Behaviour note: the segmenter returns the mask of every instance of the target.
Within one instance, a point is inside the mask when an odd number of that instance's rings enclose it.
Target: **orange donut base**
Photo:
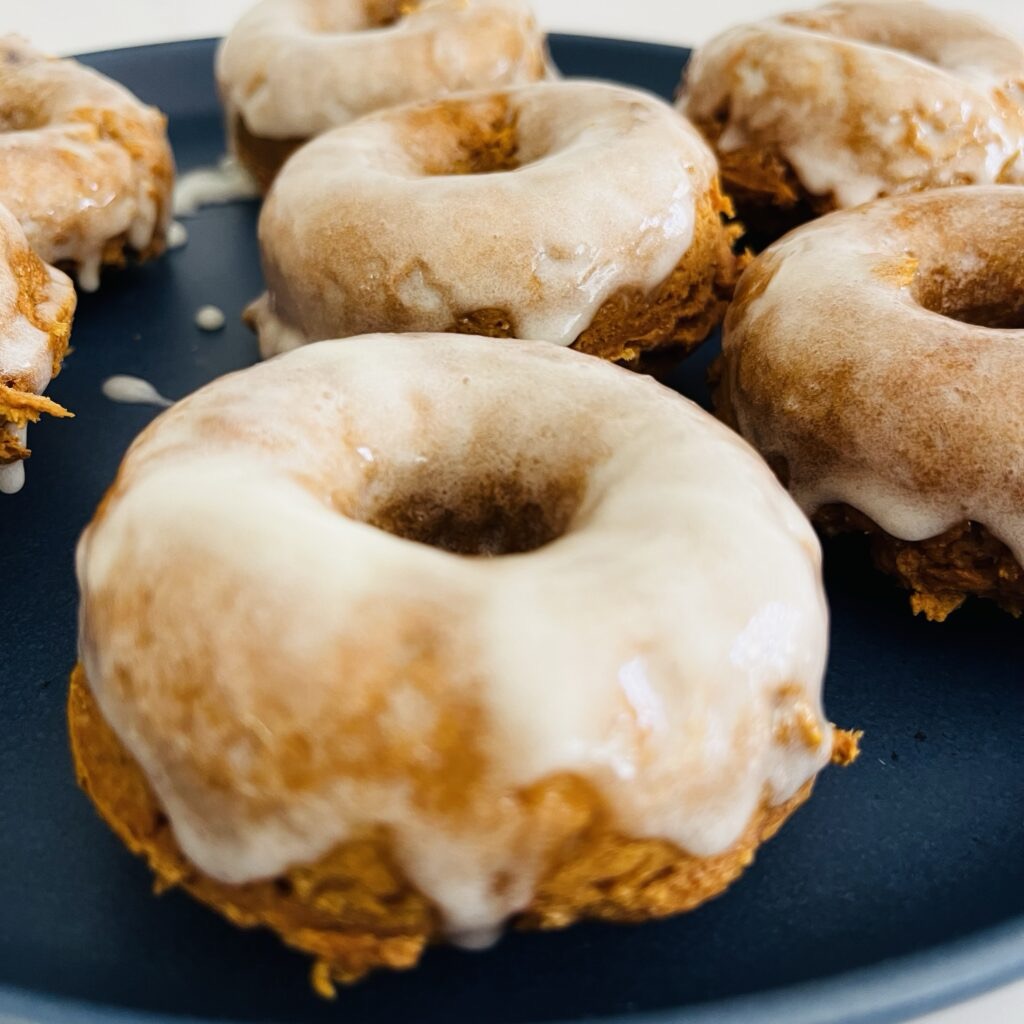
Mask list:
[[[311,983],[324,998],[334,995],[333,982],[351,983],[375,968],[403,969],[415,966],[427,945],[443,939],[440,916],[434,905],[406,879],[394,860],[386,830],[376,827],[340,845],[311,865],[297,866],[275,878],[242,885],[228,885],[204,874],[184,857],[142,771],[100,713],[80,665],[72,673],[68,707],[71,746],[79,782],[107,823],[133,853],[145,857],[154,873],[157,893],[178,885],[240,927],[268,926],[287,944],[315,958]],[[565,775],[546,779],[517,795],[550,839],[548,864],[531,903],[515,923],[523,928],[556,929],[585,918],[634,923],[689,910],[724,891],[753,860],[757,846],[772,836],[811,793],[811,782],[785,803],[774,807],[764,802],[734,846],[717,857],[694,857],[663,840],[631,838],[616,831],[595,792],[577,777]],[[856,759],[859,734],[836,731],[832,762],[845,765]]]
[[[915,614],[923,614],[931,621],[942,622],[971,596],[989,599],[1017,618],[1024,612],[1024,571],[1007,547],[980,524],[972,522],[959,523],[937,536],[914,542],[901,540],[885,532],[867,516],[849,506],[831,505],[820,509],[814,516],[815,523],[825,534],[860,533],[869,538],[872,558],[878,568],[895,577],[911,592],[910,603]]]

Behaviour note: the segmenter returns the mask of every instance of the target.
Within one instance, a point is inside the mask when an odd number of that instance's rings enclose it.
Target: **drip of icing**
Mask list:
[[[77,267],[76,275],[78,287],[85,293],[92,293],[98,290],[100,284],[101,264],[101,258],[93,256],[82,260]]]
[[[179,221],[175,220],[170,224],[167,234],[167,245],[168,249],[173,250],[184,247],[187,243],[189,238],[187,228]]]
[[[24,461],[20,460],[9,464],[0,465],[0,493],[13,494],[21,490],[25,482],[25,474]],[[24,447],[27,440],[27,424],[16,427],[7,423],[5,431]]]
[[[188,858],[210,876],[236,884],[313,861],[370,824],[387,827],[402,871],[441,910],[448,932],[478,946],[507,917],[529,907],[552,834],[514,794],[560,775],[585,780],[625,836],[665,838],[699,857],[729,850],[764,803],[787,801],[827,762],[833,733],[819,707],[828,631],[817,541],[808,523],[749,446],[694,405],[645,378],[547,343],[498,344],[466,335],[403,335],[324,342],[218,380],[183,401],[147,431],[125,458],[123,481],[85,533],[77,554],[83,609],[80,649],[86,675],[106,719],[145,771]],[[338,513],[365,498],[374,505],[423,487],[456,510],[481,480],[509,480],[529,490],[578,479],[580,505],[561,537],[525,555],[472,559],[401,538]],[[787,712],[811,718],[815,739],[793,740],[775,725]],[[318,772],[293,786],[296,749]],[[184,745],[174,722],[194,722]]]
[[[24,464],[21,460],[0,466],[0,493],[13,494],[21,490],[25,481]]]
[[[256,198],[260,195],[258,186],[252,177],[233,157],[224,156],[215,167],[203,167],[187,172],[179,177],[174,190],[173,208],[176,216],[183,217],[194,216],[203,206],[220,205]]]
[[[161,407],[169,407],[174,403],[160,394],[149,381],[132,375],[115,375],[108,378],[103,382],[102,389],[104,396],[113,401],[126,404],[148,404]]]
[[[224,312],[218,307],[213,305],[204,305],[197,310],[194,319],[196,326],[201,330],[208,332],[215,332],[220,330],[224,327],[226,320]]]
[[[275,313],[270,295],[264,293],[247,307],[245,319],[254,326],[257,332],[260,356],[265,359],[297,349],[309,343],[311,338],[298,328],[284,321]]]
[[[470,930],[452,933],[448,938],[452,944],[466,951],[484,951],[490,949],[498,942],[502,935],[501,927],[489,927],[474,930]]]

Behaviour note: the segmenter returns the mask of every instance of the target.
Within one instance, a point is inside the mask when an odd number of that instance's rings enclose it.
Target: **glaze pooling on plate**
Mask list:
[[[671,274],[693,242],[698,202],[716,188],[717,170],[713,155],[694,129],[666,104],[644,92],[601,83],[574,81],[530,86],[494,93],[473,93],[444,104],[411,105],[375,114],[319,137],[294,156],[278,176],[260,217],[260,242],[268,291],[250,310],[264,357],[327,338],[409,327],[444,331],[475,310],[499,310],[513,322],[516,336],[571,346],[609,297],[628,287],[649,295]],[[466,157],[460,133],[476,134],[498,123],[514,134],[514,160],[485,174],[454,166]]]
[[[169,225],[167,235],[167,246],[170,251],[184,247],[188,242],[188,231],[184,224],[176,220]]]
[[[145,379],[130,375],[119,374],[109,377],[103,382],[102,391],[105,397],[114,402],[125,404],[141,404],[168,407],[172,405],[172,401],[161,395],[154,385]]]
[[[142,256],[160,251],[169,220],[173,159],[166,139],[164,119],[158,111],[141,103],[121,85],[70,59],[53,59],[32,48],[20,36],[0,36],[0,198],[20,221],[34,250],[49,263],[73,266],[81,289],[91,291],[98,287],[101,265],[121,260],[125,247]]]
[[[203,206],[220,205],[238,201],[256,198],[260,195],[258,185],[243,167],[232,156],[224,156],[215,166],[201,167],[193,169],[179,177],[175,185],[173,196],[173,210],[175,215],[182,217],[194,216]]]
[[[783,471],[797,503],[809,514],[830,503],[848,504],[871,518],[888,534],[911,542],[932,537],[966,520],[982,524],[1024,564],[1024,408],[1015,396],[1024,395],[1024,331],[1018,327],[1022,316],[1020,255],[1024,242],[1024,187],[991,186],[937,191],[886,200],[824,217],[790,234],[764,252],[745,273],[726,322],[724,348],[728,404],[740,432]]]
[[[646,378],[544,343],[501,344],[473,337],[408,335],[325,342],[222,379],[180,402],[140,436],[78,551],[82,663],[103,715],[141,766],[168,815],[181,849],[204,873],[232,885],[271,876],[319,857],[369,824],[386,824],[407,878],[440,907],[448,933],[478,935],[527,905],[541,865],[544,837],[526,829],[514,794],[559,772],[579,776],[595,788],[626,835],[666,838],[697,857],[720,853],[736,842],[759,806],[786,802],[829,761],[833,734],[819,703],[828,632],[818,544],[808,522],[746,444],[695,406]],[[373,526],[422,521],[416,509],[444,508],[472,518],[481,493],[499,493],[550,518],[542,547],[494,558],[466,557]],[[474,727],[456,762],[434,763],[435,732],[453,717]],[[458,800],[422,796],[448,792],[458,778]]]
[[[225,327],[226,319],[224,312],[218,307],[214,305],[204,305],[197,310],[194,319],[196,326],[204,332],[217,332]]]
[[[838,3],[730,29],[698,50],[688,67],[681,107],[699,124],[723,122],[716,146],[723,155],[746,148],[781,155],[810,195],[832,197],[838,207],[852,206],[882,195],[950,185],[1024,182],[1024,47],[1010,36],[971,15],[900,0],[893,3]]]
[[[407,3],[384,0],[264,0],[245,14],[228,36],[217,55],[217,76],[230,117],[239,116],[252,134],[271,139],[305,139],[370,112],[414,100],[433,98],[470,89],[518,85],[541,79],[549,72],[545,44],[528,4],[517,0],[429,0]]]

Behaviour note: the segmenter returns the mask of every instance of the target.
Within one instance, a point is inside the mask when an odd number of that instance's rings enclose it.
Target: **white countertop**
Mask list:
[[[222,35],[251,0],[98,0],[98,4],[72,0],[0,0],[0,30],[20,32],[42,47],[56,53],[75,53],[166,40]],[[699,43],[732,23],[804,5],[804,0],[720,0],[716,3],[693,0],[533,0],[542,21],[550,30],[630,38],[677,44]],[[917,1024],[1007,1024],[1024,1020],[1024,981],[963,1005],[921,1019]],[[966,9],[997,20],[1024,39],[1024,4],[1018,0],[934,0],[942,6]]]

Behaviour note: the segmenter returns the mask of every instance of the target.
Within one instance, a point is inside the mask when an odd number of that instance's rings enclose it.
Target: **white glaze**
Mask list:
[[[112,401],[125,404],[147,404],[162,407],[169,407],[174,403],[161,394],[148,380],[132,375],[115,375],[106,379],[102,385],[102,394]]]
[[[307,342],[380,330],[445,330],[471,310],[498,309],[511,316],[517,336],[571,345],[609,296],[627,286],[651,292],[671,273],[693,241],[697,201],[715,185],[716,160],[693,128],[666,104],[644,92],[605,84],[576,81],[528,86],[504,92],[467,94],[459,101],[468,118],[488,125],[499,110],[508,109],[517,120],[519,168],[498,173],[447,175],[427,171],[457,150],[458,119],[446,120],[445,109],[426,104],[386,110],[319,137],[291,158],[274,183],[260,217],[260,240],[268,292],[251,310],[265,357]]]
[[[126,457],[113,492],[79,544],[80,655],[101,711],[147,774],[186,855],[203,871],[230,884],[274,875],[295,864],[310,863],[368,823],[387,823],[401,868],[441,908],[449,932],[471,942],[529,903],[543,858],[544,830],[529,829],[514,792],[564,771],[589,780],[626,834],[667,838],[699,856],[722,852],[737,840],[762,800],[785,802],[827,762],[833,736],[819,705],[828,631],[818,544],[805,518],[746,444],[703,411],[649,379],[550,344],[406,334],[321,343],[221,379],[180,402],[142,433]],[[580,478],[584,492],[564,536],[528,554],[474,559],[402,539],[357,520],[392,500],[423,490],[456,505],[474,480],[513,478],[531,485]],[[439,773],[430,736],[445,715],[471,716],[483,763],[456,818],[412,799],[410,787]],[[296,789],[281,771],[296,745],[324,769]],[[800,714],[821,729],[817,746],[784,735],[779,724]],[[374,773],[390,756],[407,765],[399,774]],[[345,715],[364,723],[341,740]],[[358,715],[380,697],[369,722]]]
[[[992,292],[995,261],[1017,268],[1024,241],[1024,188],[1009,185],[944,190],[880,201],[814,221],[776,243],[746,270],[726,322],[724,346],[730,405],[741,433],[768,457],[785,460],[793,496],[808,514],[829,503],[844,503],[862,511],[893,536],[912,542],[934,536],[967,519],[982,523],[1024,564],[1024,408],[1015,397],[1024,394],[1024,330],[992,329],[960,322],[924,308],[917,300],[917,283],[939,273],[944,280],[973,282],[978,294]]]
[[[263,138],[298,139],[311,137],[369,112],[415,100],[432,98],[465,90],[523,84],[543,78],[549,71],[544,41],[528,5],[520,0],[425,0],[387,28],[370,28],[366,0],[263,0],[247,12],[229,34],[217,56],[217,76],[230,119],[239,114],[251,132]]]
[[[134,251],[147,251],[163,234],[169,220],[169,195],[173,164],[161,113],[142,103],[120,85],[73,60],[48,58],[15,35],[0,37],[0,107],[9,112],[15,129],[0,128],[0,198],[20,221],[34,250],[47,262],[74,265],[81,289],[95,291],[108,242],[123,238]],[[23,117],[32,127],[17,128]]]
[[[220,330],[224,327],[226,320],[225,314],[219,307],[211,305],[204,305],[196,311],[194,322],[199,329],[208,332],[215,332]]]
[[[29,245],[24,232],[12,213],[0,204],[0,381],[12,381],[16,391],[42,396],[53,375],[54,353],[50,335],[26,315],[22,302],[21,285],[12,267],[12,261],[25,259],[29,252]],[[73,284],[64,273],[43,264],[49,279],[42,303],[34,309],[34,319],[43,324],[53,323],[62,308],[75,305]],[[0,465],[0,493],[16,493],[24,484],[24,470],[22,461]],[[13,436],[25,447],[27,425],[9,423],[3,412],[3,398],[0,394],[0,431]]]
[[[184,224],[179,221],[175,220],[169,226],[167,234],[167,246],[170,251],[184,247],[188,242],[188,231]]]
[[[25,479],[24,459],[12,463],[0,464],[0,493],[11,495],[17,493],[24,487]],[[27,435],[27,431],[25,427],[11,429],[9,426],[4,429],[17,437],[20,442],[24,445]]]
[[[203,206],[220,205],[256,198],[260,195],[256,182],[233,157],[224,156],[216,166],[198,168],[180,175],[174,188],[173,207],[175,216],[186,217],[195,215]]]
[[[810,194],[832,197],[838,207],[849,207],[886,194],[968,183],[1024,182],[1024,46],[971,14],[947,11],[910,0],[840,3],[731,29],[702,47],[689,66],[680,107],[699,123],[711,123],[724,109],[728,116],[716,147],[724,154],[747,146],[782,155]]]

